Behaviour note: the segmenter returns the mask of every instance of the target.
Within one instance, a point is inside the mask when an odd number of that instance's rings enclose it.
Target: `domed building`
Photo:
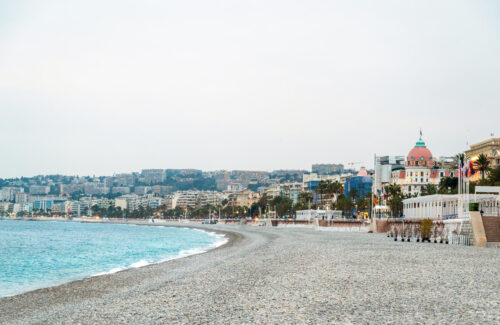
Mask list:
[[[392,173],[393,183],[400,185],[404,194],[416,195],[418,196],[421,192],[423,187],[429,184],[438,186],[442,177],[458,177],[457,170],[455,169],[442,168],[438,159],[434,157],[431,152],[427,147],[421,136],[413,148],[410,151],[407,156],[404,170],[397,170]]]
[[[424,141],[420,137],[414,148],[408,153],[406,164],[405,164],[407,168],[412,167],[434,167],[434,160],[431,152],[426,146]]]

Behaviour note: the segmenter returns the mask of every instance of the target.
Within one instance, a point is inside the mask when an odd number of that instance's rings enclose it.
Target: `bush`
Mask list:
[[[469,211],[479,211],[479,203],[469,203]]]
[[[420,230],[422,240],[429,240],[431,236],[432,228],[433,224],[431,219],[424,219],[421,221],[421,225]]]

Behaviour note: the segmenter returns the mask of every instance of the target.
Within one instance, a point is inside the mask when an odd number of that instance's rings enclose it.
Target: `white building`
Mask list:
[[[423,187],[429,184],[438,186],[443,177],[459,177],[456,169],[441,168],[440,162],[433,156],[431,152],[426,146],[424,141],[420,138],[413,149],[409,153],[407,157],[404,170],[395,170],[392,174],[392,183],[400,185],[403,193],[411,195],[419,195],[421,192]]]
[[[141,174],[145,183],[149,184],[153,184],[160,183],[166,180],[166,173],[164,169],[146,169],[142,170]]]
[[[323,220],[330,220],[342,218],[342,211],[332,210],[314,210],[310,209],[312,210],[302,210],[296,211],[296,220],[312,221],[316,218]]]
[[[443,195],[435,194],[437,195],[422,196],[403,200],[403,214],[405,218],[416,219],[423,219],[427,218],[432,219],[443,219],[458,218],[461,214],[461,212],[468,211],[468,207],[463,204],[464,198],[459,195]],[[483,211],[487,214],[492,213],[498,213],[500,206],[500,195],[482,194],[469,194],[469,203],[479,203],[479,209]]]
[[[375,170],[373,184],[373,193],[377,193],[377,190],[382,190],[382,187],[388,184],[392,183],[392,174],[394,170],[404,170],[405,162],[405,156],[375,156]]]
[[[45,186],[33,185],[29,187],[29,193],[33,195],[45,195],[49,193],[50,192],[50,188],[49,186]]]

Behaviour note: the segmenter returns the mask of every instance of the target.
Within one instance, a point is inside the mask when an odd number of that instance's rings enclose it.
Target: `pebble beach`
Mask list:
[[[42,289],[15,296],[0,299],[0,324],[257,324],[500,324],[500,250],[430,243],[396,242],[382,234],[315,231],[309,228],[263,227],[231,225],[199,225],[195,227],[224,233],[229,239],[227,244],[208,252],[162,263],[86,279],[55,287]]]

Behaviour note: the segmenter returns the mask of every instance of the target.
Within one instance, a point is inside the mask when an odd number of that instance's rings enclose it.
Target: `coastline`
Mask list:
[[[205,253],[102,276],[89,278],[60,286],[42,289],[11,297],[0,299],[0,324],[49,323],[111,324],[118,323],[142,324],[203,323],[397,323],[497,323],[500,319],[500,311],[496,294],[500,288],[497,280],[500,275],[500,251],[474,247],[395,242],[380,234],[318,232],[305,228],[256,227],[240,225],[194,225],[205,230],[231,233],[229,243]],[[470,281],[464,282],[463,277],[468,276]]]
[[[180,251],[178,255],[165,259],[145,264],[141,264],[142,260],[132,263],[127,267],[103,271],[96,274],[92,274],[81,278],[68,281],[63,281],[50,285],[11,295],[0,297],[0,305],[3,298],[4,299],[32,293],[41,290],[54,288],[91,278],[114,274],[135,269],[163,263],[167,263],[171,261],[196,255],[203,254],[230,244],[235,237],[232,232],[207,229],[191,224],[169,223],[152,223],[138,219],[132,219],[126,222],[118,220],[94,220],[90,221],[84,220],[69,220],[65,218],[56,219],[46,218],[41,219],[35,218],[21,218],[11,219],[1,218],[0,220],[29,221],[69,222],[84,223],[117,224],[135,226],[150,226],[180,228],[186,228],[201,231],[214,236],[216,242],[206,247],[198,247],[184,251]],[[223,242],[219,242],[219,238],[223,238]]]

